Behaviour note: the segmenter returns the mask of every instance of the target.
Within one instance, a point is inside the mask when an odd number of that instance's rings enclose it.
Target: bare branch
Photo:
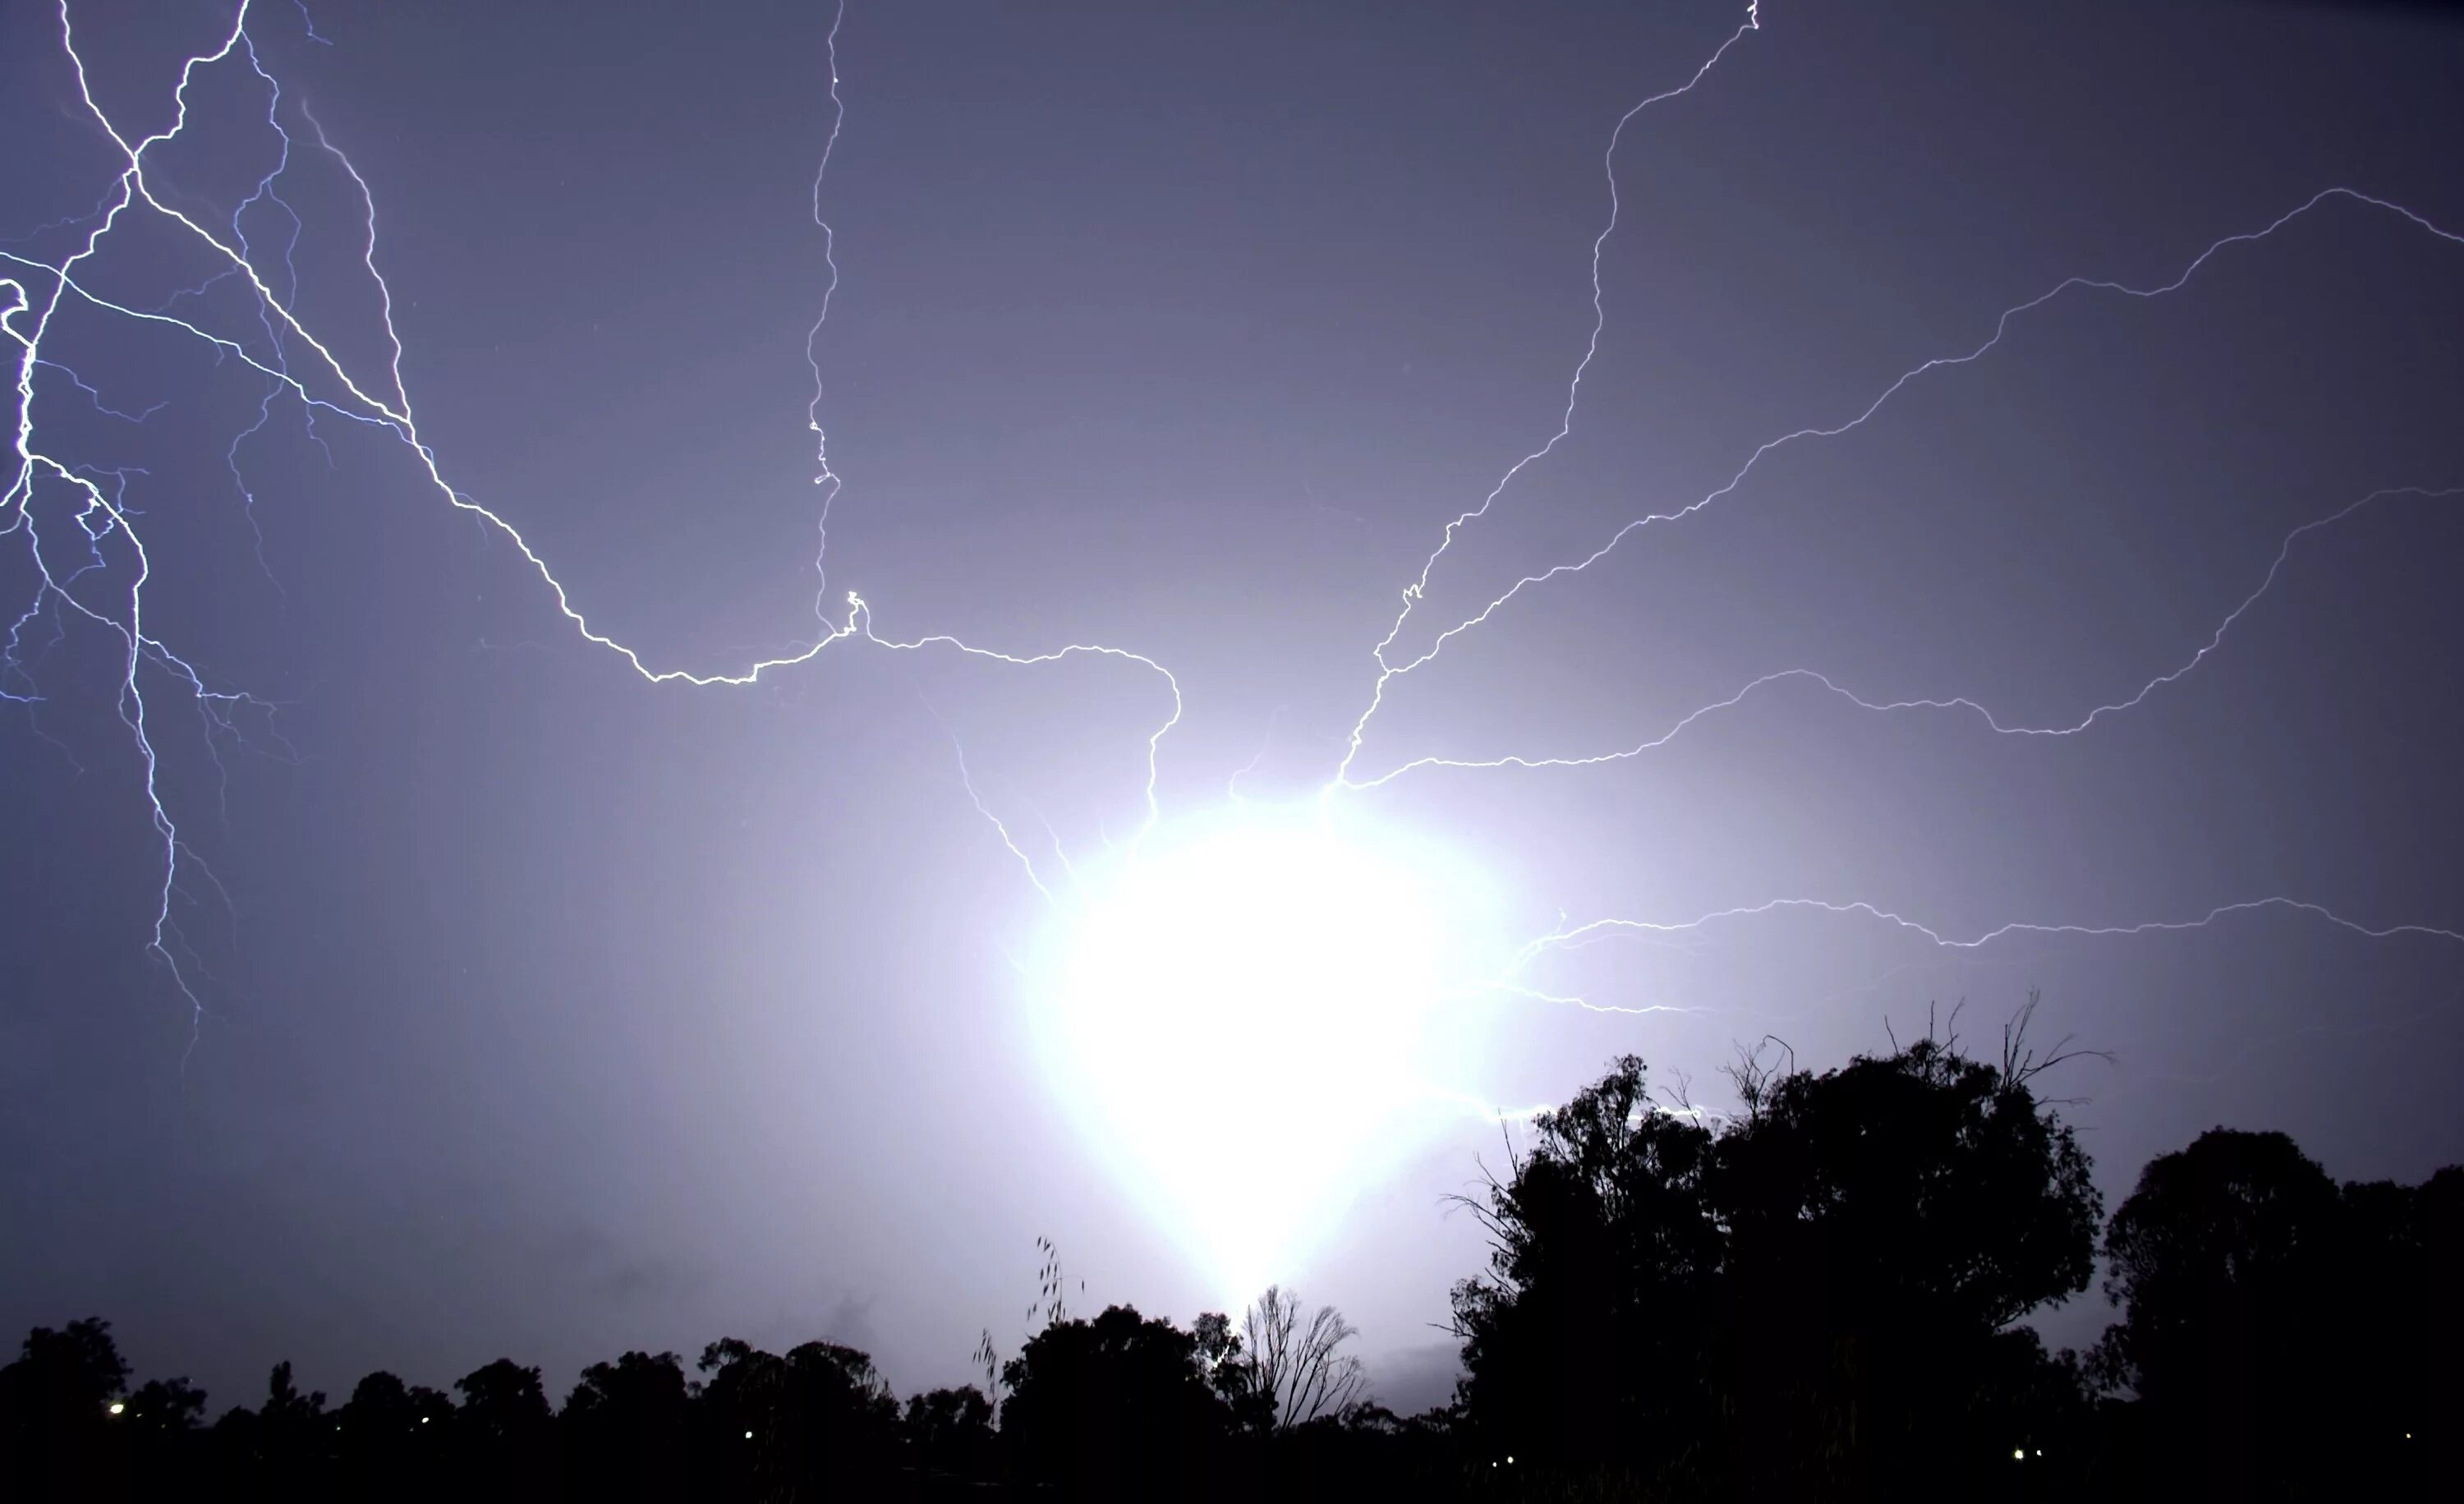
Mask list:
[[[1243,1336],[1263,1389],[1276,1400],[1275,1427],[1285,1429],[1343,1412],[1365,1393],[1368,1376],[1361,1359],[1342,1349],[1358,1333],[1332,1306],[1322,1306],[1305,1317],[1298,1294],[1274,1285],[1243,1316]]]
[[[2026,1043],[2027,1030],[2041,1001],[2041,989],[2032,988],[2027,1001],[2004,1028],[1999,1073],[2010,1086],[2027,1086],[2035,1076],[2072,1060],[2089,1056],[2112,1063],[2116,1059],[2112,1051],[2070,1048],[2076,1035],[2065,1035],[2041,1056]]]

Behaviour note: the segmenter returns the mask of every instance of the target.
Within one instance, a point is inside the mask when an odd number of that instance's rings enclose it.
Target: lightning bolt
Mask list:
[[[371,186],[313,115],[300,111],[319,148],[353,183],[362,215],[361,267],[377,291],[388,357],[381,379],[357,375],[296,312],[297,217],[276,186],[292,165],[296,142],[283,121],[283,93],[251,35],[253,0],[240,0],[218,45],[183,60],[169,127],[133,140],[96,100],[68,0],[57,0],[58,36],[83,108],[121,159],[113,188],[83,221],[81,244],[54,261],[0,249],[0,330],[17,348],[14,474],[0,499],[0,538],[22,536],[36,577],[33,602],[12,620],[0,659],[0,694],[21,704],[40,699],[21,655],[26,628],[49,609],[92,621],[123,644],[117,708],[141,759],[143,792],[159,843],[161,878],[149,946],[191,1009],[191,1050],[207,1011],[171,914],[186,870],[211,878],[185,836],[163,792],[144,669],[162,668],[195,700],[212,727],[229,730],[231,707],[275,708],[250,696],[210,688],[204,674],[147,630],[144,600],[154,564],[124,498],[125,473],[109,495],[91,472],[55,455],[38,437],[36,372],[56,369],[99,405],[101,392],[45,352],[60,309],[71,300],[109,316],[193,340],[262,375],[269,385],[255,423],[235,434],[225,455],[254,526],[253,499],[238,459],[242,446],[270,421],[274,403],[285,393],[298,400],[312,429],[319,414],[389,432],[438,498],[504,539],[547,589],[557,611],[583,640],[616,654],[648,684],[740,688],[812,661],[832,645],[852,639],[895,653],[938,650],[1023,669],[1087,656],[1133,664],[1162,679],[1171,710],[1147,737],[1144,834],[1160,815],[1155,787],[1162,741],[1182,718],[1180,684],[1155,658],[1116,646],[1078,642],[1041,652],[1009,652],[937,633],[898,639],[875,632],[869,605],[853,590],[832,615],[825,571],[829,507],[844,484],[830,465],[821,411],[825,390],[818,347],[839,280],[834,232],[822,211],[823,186],[845,122],[837,44],[845,5],[836,10],[825,44],[832,117],[811,188],[813,221],[822,232],[826,284],[804,347],[815,384],[806,412],[823,497],[817,522],[815,615],[823,630],[804,644],[730,671],[654,666],[641,652],[594,628],[544,559],[507,517],[451,485],[420,431],[406,380],[392,289],[378,264],[378,214]],[[266,122],[279,143],[278,160],[219,232],[157,194],[147,155],[187,130],[190,88],[200,73],[238,59],[268,87]],[[126,219],[158,216],[220,263],[212,277],[145,310],[98,295],[78,275]],[[170,309],[233,277],[252,294],[264,353]],[[282,254],[287,284],[275,287],[246,232],[245,219],[261,204],[281,209],[293,225]],[[72,573],[55,569],[42,503],[64,489],[88,558]],[[961,754],[961,784],[1040,890],[1051,896],[1029,858],[979,795]],[[91,572],[115,573],[105,545],[124,551],[126,583],[107,606],[80,582]],[[324,44],[303,6],[298,7],[308,39]],[[151,414],[105,409],[132,422]]]
[[[841,277],[835,255],[835,231],[824,216],[822,203],[824,183],[845,122],[845,107],[839,93],[837,38],[845,18],[845,0],[839,0],[825,42],[828,77],[827,92],[832,110],[831,122],[824,144],[811,189],[811,218],[822,233],[827,278],[816,318],[806,336],[804,351],[814,381],[813,396],[806,409],[807,427],[815,436],[815,486],[824,488],[816,524],[817,535],[814,566],[816,578],[815,617],[826,623],[826,559],[829,509],[843,487],[839,476],[831,470],[827,456],[828,439],[819,414],[826,392],[817,346]]]
[[[156,634],[145,603],[155,565],[127,496],[132,474],[77,463],[42,436],[36,405],[61,383],[113,420],[143,424],[162,407],[118,408],[58,351],[55,325],[65,306],[196,343],[266,383],[254,421],[232,435],[225,459],[253,530],[258,525],[241,452],[291,399],[318,443],[319,423],[341,422],[391,436],[434,497],[511,545],[579,638],[620,658],[647,685],[709,690],[748,686],[808,664],[841,642],[896,653],[946,653],[1026,670],[1074,659],[1103,660],[1156,678],[1169,704],[1146,739],[1142,823],[1127,844],[1131,858],[1162,815],[1156,790],[1162,742],[1183,719],[1182,684],[1155,657],[1107,643],[1069,643],[1034,652],[987,648],[946,634],[883,635],[859,592],[832,592],[827,575],[830,515],[846,485],[829,455],[823,341],[842,275],[824,190],[847,121],[838,51],[846,6],[836,6],[824,43],[830,114],[809,194],[825,276],[803,353],[813,380],[804,418],[815,447],[814,633],[732,669],[666,665],[598,629],[508,516],[452,485],[413,412],[392,288],[379,266],[379,215],[372,187],[314,115],[287,98],[252,34],[254,0],[240,0],[217,46],[183,60],[167,128],[133,137],[96,100],[67,0],[56,0],[60,44],[85,112],[119,155],[112,185],[87,215],[41,227],[15,247],[73,231],[71,249],[49,258],[0,247],[0,331],[15,349],[13,474],[0,498],[0,539],[21,539],[36,583],[0,642],[0,697],[33,708],[43,697],[28,664],[30,634],[88,624],[119,644],[116,710],[136,750],[160,862],[149,948],[190,1008],[192,1049],[207,1007],[192,977],[202,973],[173,917],[187,875],[214,884],[165,797],[153,730],[163,679],[203,718],[209,757],[280,707],[225,687]],[[1647,112],[1691,96],[1749,34],[1760,32],[1759,3],[1682,82],[1640,99],[1617,118],[1600,157],[1609,210],[1588,252],[1592,321],[1553,433],[1507,467],[1480,499],[1445,523],[1372,652],[1375,677],[1319,804],[1421,770],[1582,767],[1629,761],[1666,744],[1697,721],[1784,684],[1804,683],[1871,713],[1952,712],[1974,717],[1996,736],[2069,738],[2141,705],[2217,653],[2233,625],[2274,588],[2299,540],[2383,500],[2450,500],[2464,487],[2400,486],[2373,492],[2289,533],[2262,580],[2178,666],[2066,724],[2011,722],[1975,697],[1870,699],[1813,667],[1783,668],[1685,716],[1660,736],[1605,752],[1414,759],[1375,777],[1354,773],[1370,727],[1394,681],[1433,662],[1450,641],[1487,623],[1525,592],[1591,568],[1642,528],[1681,520],[1732,495],[1772,452],[1854,432],[1919,379],[1983,361],[2023,318],[2074,292],[2149,300],[2182,290],[2218,254],[2260,242],[2330,203],[2388,213],[2447,243],[2464,239],[2406,206],[2347,187],[2328,187],[2263,226],[2213,241],[2167,282],[2147,286],[2077,276],[2000,313],[1983,343],[1909,366],[1852,416],[1782,433],[1752,450],[1725,484],[1684,504],[1633,518],[1588,554],[1526,577],[1415,651],[1398,647],[1447,555],[1573,433],[1585,380],[1608,332],[1603,255],[1622,218],[1616,164],[1629,128]],[[1618,938],[1690,945],[1709,927],[1804,910],[1873,920],[1953,951],[1971,951],[2012,936],[2121,938],[2198,930],[2256,911],[2293,912],[2379,941],[2410,937],[2464,942],[2464,933],[2423,923],[2372,927],[2303,900],[2268,896],[2220,906],[2196,918],[2096,924],[2016,921],[1961,938],[1868,902],[1789,896],[1674,921],[1609,918],[1559,928],[1528,943],[1491,986],[1529,1001],[1623,1013],[1687,1011],[1671,1006],[1618,1007],[1545,990],[1523,979],[1542,958]],[[385,354],[380,368],[355,372],[297,313],[299,217],[280,187],[298,158],[319,156],[350,179],[359,210],[359,269],[376,292]],[[203,71],[244,66],[263,86],[276,161],[223,224],[209,224],[157,194],[147,158],[188,129],[189,88]],[[141,219],[174,232],[209,259],[212,275],[149,307],[96,292],[84,272],[121,226]],[[960,787],[1041,896],[1062,907],[1035,854],[987,799],[954,735]],[[220,286],[245,291],[254,329],[235,334],[201,311]],[[289,223],[276,252],[249,227],[277,212]],[[1075,883],[1067,851],[1044,822],[1062,879]],[[295,0],[305,39],[331,46]],[[1232,802],[1255,759],[1225,785]]]

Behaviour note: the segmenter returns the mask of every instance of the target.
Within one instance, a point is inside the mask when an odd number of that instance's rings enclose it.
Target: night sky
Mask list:
[[[1480,1262],[1479,1228],[1442,1204],[1504,1153],[1499,1115],[1566,1096],[1629,1050],[1716,1110],[1735,1049],[1773,1035],[1818,1068],[1948,1013],[1980,1047],[2039,988],[2038,1032],[2113,1053],[2059,1073],[2111,1203],[2148,1159],[2213,1124],[2288,1130],[2337,1177],[2417,1179],[2464,1154],[2453,1083],[2464,1034],[2462,591],[2464,488],[2464,29],[2433,7],[1767,4],[1554,6],[850,3],[831,51],[832,5],[273,4],[248,15],[291,161],[240,221],[255,274],[367,393],[398,406],[364,202],[324,136],[366,184],[415,431],[452,488],[517,532],[590,627],[657,671],[739,675],[856,618],[859,632],[743,686],[658,683],[582,632],[512,535],[449,498],[208,245],[141,201],[73,272],[85,293],[185,328],[63,297],[30,371],[28,341],[128,166],[87,107],[52,4],[0,6],[0,285],[14,416],[34,393],[0,518],[0,1327],[106,1315],[137,1367],[253,1403],[277,1358],[330,1393],[378,1366],[436,1385],[500,1355],[571,1375],[620,1351],[831,1338],[869,1347],[902,1391],[963,1380],[979,1329],[1014,1352],[1049,1236],[1082,1309],[1120,1300],[1181,1319],[1246,1297],[1189,1211],[1319,1198],[1259,1271],[1345,1309],[1398,1409],[1443,1398],[1445,1289]],[[1091,1092],[1055,994],[1089,893],[1206,861],[1205,829],[1319,812],[1382,873],[1427,882],[1448,973],[1388,1037],[1275,998],[1119,1037],[1135,1091]],[[185,129],[144,157],[155,197],[219,235],[283,158],[247,49],[194,73]],[[231,35],[229,3],[72,3],[91,99],[129,139],[170,129],[181,64]],[[1558,432],[1579,367],[1571,430],[1453,536],[1388,663],[1653,514],[1590,566],[1532,585],[1383,691],[1338,786],[1403,591],[1456,519]],[[147,655],[136,677],[181,860],[156,952],[165,856],[122,694],[131,607],[217,699]],[[1205,1140],[1204,1185],[1162,1186],[1136,1145]],[[818,368],[832,500],[821,583],[810,332]],[[2046,1319],[2057,1341],[2092,1337],[2106,1310],[2093,1293]],[[1365,1080],[1426,1087],[1388,1117]]]

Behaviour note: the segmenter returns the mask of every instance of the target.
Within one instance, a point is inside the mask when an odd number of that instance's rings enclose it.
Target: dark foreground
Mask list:
[[[275,1364],[262,1398],[207,1419],[207,1396],[179,1378],[135,1380],[103,1320],[34,1329],[0,1376],[0,1500],[1399,1499],[1667,1501],[2464,1497],[2464,1170],[2445,1168],[2420,1185],[2335,1182],[2283,1135],[2217,1129],[2151,1162],[2109,1219],[2075,1134],[2032,1084],[2064,1058],[2029,1050],[2022,1012],[1991,1060],[1931,1037],[1823,1073],[1739,1066],[1740,1111],[1722,1119],[1661,1105],[1632,1057],[1537,1122],[1469,1211],[1490,1235],[1488,1265],[1451,1292],[1464,1372],[1449,1406],[1407,1419],[1367,1402],[1348,1323],[1270,1289],[1238,1324],[1212,1313],[1183,1327],[1118,1305],[1086,1319],[1054,1305],[1014,1356],[979,1353],[984,1383],[897,1398],[864,1352],[818,1340],[779,1355],[722,1338],[697,1357],[631,1352],[586,1369],[559,1407],[535,1368],[498,1359],[439,1390],[371,1373],[336,1405]],[[2048,1352],[2025,1317],[2085,1292],[2098,1274],[2117,1319],[2088,1353]]]

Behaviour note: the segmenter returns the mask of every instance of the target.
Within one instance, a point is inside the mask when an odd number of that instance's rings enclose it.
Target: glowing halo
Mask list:
[[[1499,948],[1488,885],[1472,864],[1436,843],[1316,805],[1290,809],[1250,805],[1156,827],[1133,852],[1081,871],[1047,933],[1033,1025],[1048,1073],[1099,1154],[1189,1254],[1224,1300],[1243,1299],[1291,1271],[1357,1192],[1426,1128],[1466,1052],[1478,1047],[1457,1028],[1428,1028],[1434,1011],[1492,964]]]

